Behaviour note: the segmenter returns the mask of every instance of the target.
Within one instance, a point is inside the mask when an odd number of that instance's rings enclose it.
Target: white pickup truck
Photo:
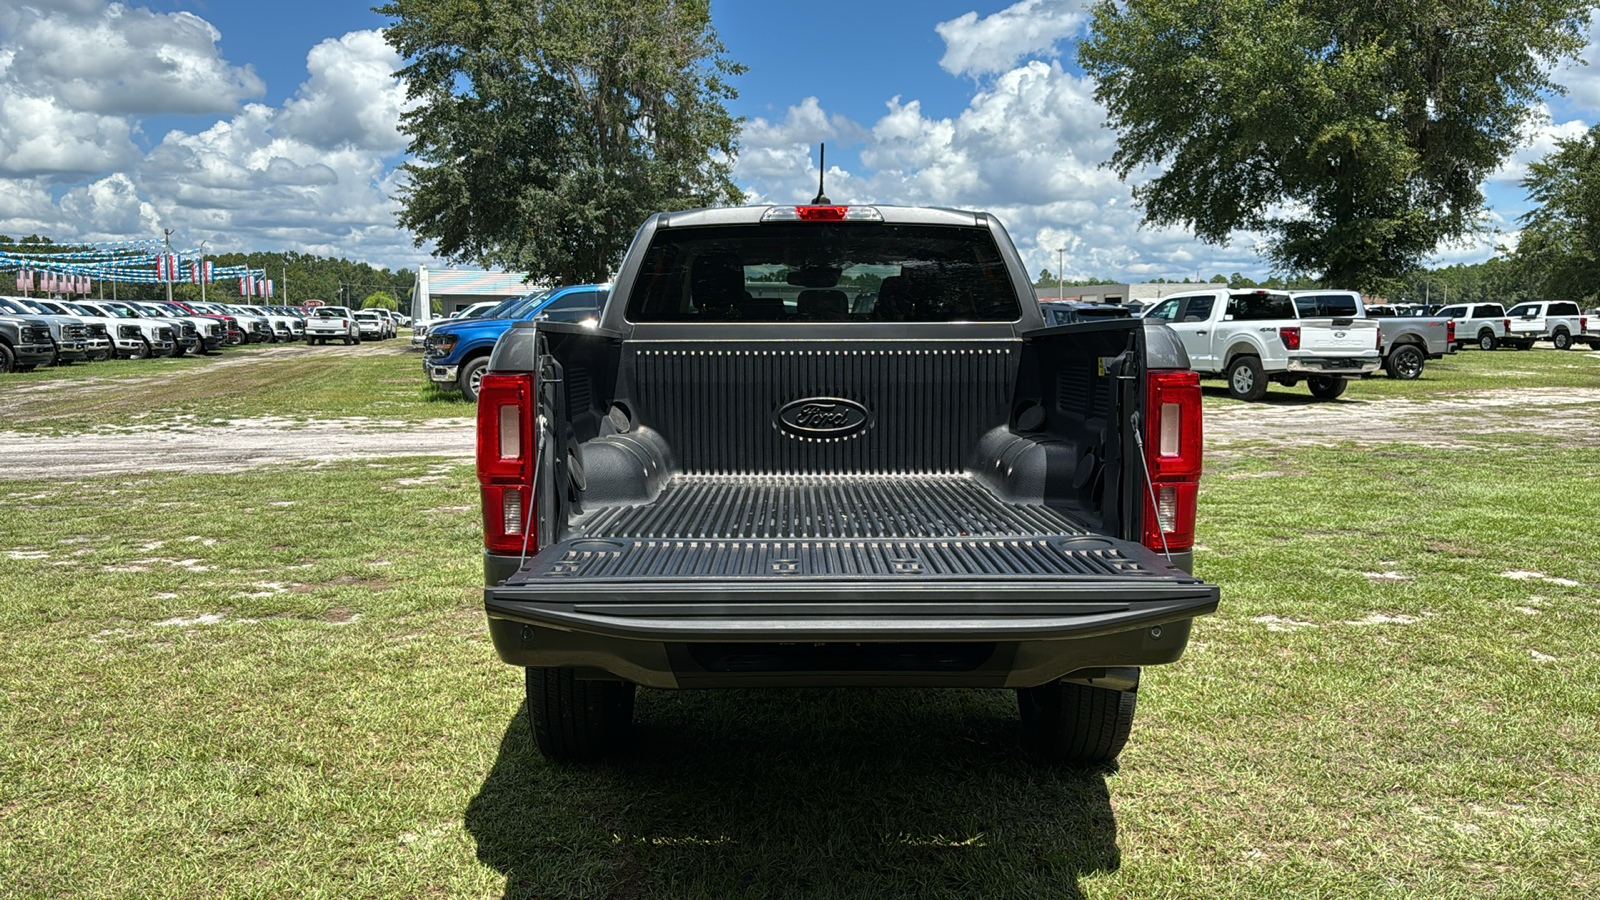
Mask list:
[[[1505,341],[1511,330],[1511,323],[1502,304],[1496,303],[1471,303],[1450,305],[1437,310],[1436,316],[1449,318],[1455,321],[1456,327],[1455,331],[1458,347],[1476,346],[1484,351],[1493,350]]]
[[[1225,377],[1230,395],[1241,400],[1254,401],[1263,398],[1270,382],[1293,387],[1304,379],[1314,397],[1333,400],[1343,393],[1349,380],[1374,372],[1380,366],[1379,331],[1376,321],[1359,318],[1301,318],[1289,293],[1263,290],[1207,290],[1168,298],[1155,305],[1144,317],[1165,321],[1178,333],[1189,356],[1192,369],[1205,377]]]
[[[1594,349],[1600,349],[1600,334],[1589,330],[1590,322],[1576,303],[1569,301],[1539,301],[1519,304],[1506,313],[1510,320],[1510,333],[1504,342],[1519,349],[1530,349],[1536,340],[1549,340],[1557,350],[1571,349],[1583,343]],[[1596,331],[1600,332],[1600,323],[1596,323]]]

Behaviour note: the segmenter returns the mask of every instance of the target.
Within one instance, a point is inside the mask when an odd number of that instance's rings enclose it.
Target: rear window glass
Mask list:
[[[1540,307],[1536,304],[1524,304],[1512,308],[1507,314],[1511,316],[1538,316]]]
[[[1022,312],[1000,254],[987,230],[944,226],[839,223],[766,224],[669,229],[658,232],[645,258],[627,305],[627,319],[635,322],[786,321],[889,322],[1016,321]]]
[[[1505,314],[1503,307],[1498,304],[1489,304],[1485,305],[1480,305],[1475,308],[1475,316],[1479,318],[1488,317],[1503,317]]]
[[[1237,320],[1296,319],[1295,308],[1289,296],[1285,294],[1248,294],[1229,298],[1227,311]]]
[[[1550,312],[1553,315],[1570,315],[1575,316],[1581,314],[1576,304],[1572,303],[1556,303],[1551,305]]]
[[[1296,296],[1294,302],[1301,317],[1353,317],[1358,316],[1357,299],[1347,294],[1310,295]]]

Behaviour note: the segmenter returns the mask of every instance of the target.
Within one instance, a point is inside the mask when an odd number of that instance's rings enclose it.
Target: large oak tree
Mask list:
[[[739,195],[730,178],[738,124],[722,104],[737,95],[725,79],[743,68],[727,60],[710,20],[709,0],[394,0],[376,8],[393,19],[385,35],[408,63],[401,72],[414,105],[402,118],[402,131],[411,139],[400,221],[421,242],[433,240],[444,257],[525,271],[536,281],[568,283],[606,280],[642,220],[654,211],[737,202]]]
[[[1600,298],[1600,125],[1580,137],[1558,141],[1556,149],[1544,159],[1531,165],[1522,183],[1537,206],[1519,219],[1523,226],[1513,261],[1537,297],[1591,303]]]
[[[1091,33],[1078,52],[1121,142],[1109,165],[1125,180],[1154,175],[1133,188],[1147,224],[1186,226],[1205,242],[1224,243],[1238,230],[1264,233],[1266,255],[1287,271],[1318,274],[1328,284],[1370,290],[1406,273],[1442,244],[1480,229],[1483,180],[1523,141],[1540,114],[1539,99],[1560,90],[1551,72],[1581,51],[1592,0],[1374,0],[1102,0],[1093,7]]]

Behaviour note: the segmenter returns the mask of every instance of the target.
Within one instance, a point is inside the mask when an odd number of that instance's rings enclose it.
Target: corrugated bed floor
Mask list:
[[[703,539],[783,539],[1028,537],[1087,534],[1085,526],[1050,508],[1005,504],[969,476],[677,476],[653,504],[597,510],[572,522],[576,534],[615,538]]]

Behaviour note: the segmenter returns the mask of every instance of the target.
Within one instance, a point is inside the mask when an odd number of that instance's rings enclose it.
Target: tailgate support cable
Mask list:
[[[1142,414],[1136,412],[1133,417],[1133,435],[1135,443],[1138,449],[1148,496],[1152,504],[1151,508],[1157,519],[1157,531],[1161,541],[1163,554],[1170,563],[1172,559],[1165,535],[1165,531],[1161,526],[1159,508],[1149,463],[1142,435]]]

